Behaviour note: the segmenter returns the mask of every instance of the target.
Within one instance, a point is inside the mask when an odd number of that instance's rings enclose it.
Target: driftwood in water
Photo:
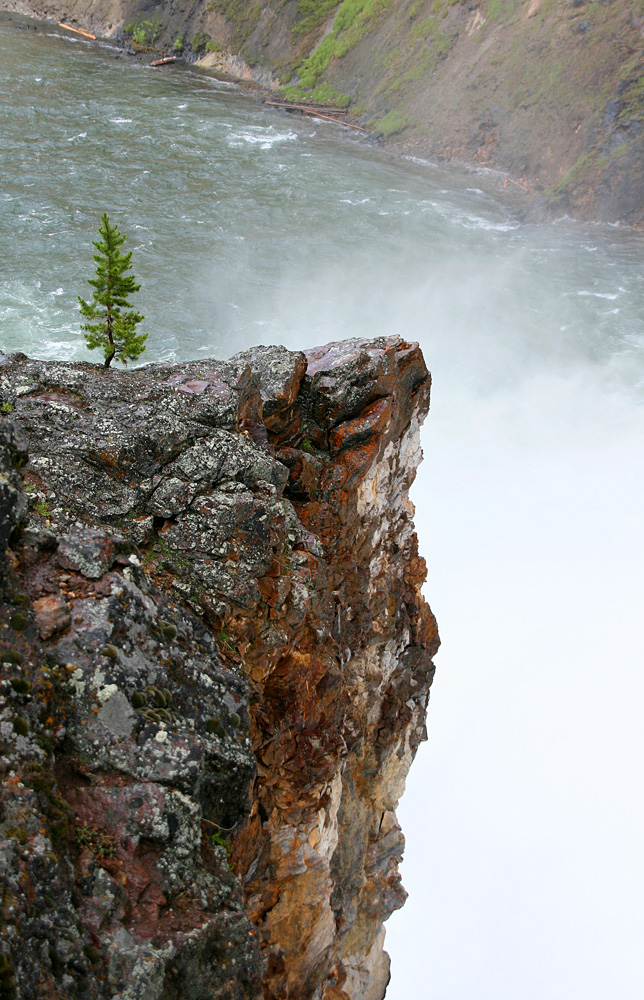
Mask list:
[[[312,116],[325,120],[344,125],[363,132],[368,130],[345,119],[348,114],[348,109],[331,107],[323,104],[305,103],[299,103],[275,100],[265,100],[264,104],[268,106],[282,109],[288,111],[293,111]]]
[[[327,113],[337,115],[348,115],[348,108],[333,107],[322,103],[306,102],[299,103],[281,100],[271,100],[267,99],[264,103],[270,106],[282,108],[286,110],[296,110],[310,113],[319,112]]]
[[[81,35],[92,40],[97,40],[95,35],[81,29],[76,28],[70,25],[65,23],[59,22],[59,27],[60,27],[73,32]]]
[[[178,60],[176,56],[168,56],[152,61],[149,65],[152,67],[156,67],[164,65],[174,63]]]

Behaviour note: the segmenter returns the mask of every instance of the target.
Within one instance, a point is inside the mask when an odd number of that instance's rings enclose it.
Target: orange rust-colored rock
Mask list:
[[[420,593],[426,566],[418,554],[407,493],[420,457],[417,431],[429,403],[429,380],[418,347],[393,340],[372,345],[336,344],[307,353],[308,369],[299,395],[305,451],[282,444],[278,432],[268,437],[291,471],[288,488],[301,523],[323,543],[324,578],[312,586],[321,609],[296,626],[289,645],[297,651],[272,661],[262,644],[252,644],[247,655],[257,690],[253,740],[258,763],[254,811],[235,841],[248,907],[270,958],[264,982],[266,997],[362,997],[383,976],[382,923],[405,899],[396,868],[404,842],[393,814],[413,755],[424,732],[424,711],[432,670],[430,658],[438,644],[436,624]],[[323,561],[308,551],[297,567],[309,570]]]
[[[71,620],[69,606],[61,595],[51,594],[34,601],[35,623],[41,639],[48,639],[56,633],[61,632],[69,626]]]

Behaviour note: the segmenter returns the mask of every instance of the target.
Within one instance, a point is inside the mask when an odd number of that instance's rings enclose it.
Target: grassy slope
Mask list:
[[[283,83],[287,95],[349,104],[362,123],[422,155],[480,164],[505,172],[552,212],[644,225],[644,0],[263,0],[187,0],[183,9],[166,0],[45,0],[7,0],[39,14],[76,16],[79,23],[113,33],[127,26],[129,38],[233,68],[243,65],[258,79]]]

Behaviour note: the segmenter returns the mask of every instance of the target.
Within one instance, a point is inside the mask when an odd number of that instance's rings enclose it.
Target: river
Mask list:
[[[428,164],[398,159],[335,126],[287,117],[261,107],[252,95],[180,66],[156,71],[135,64],[114,49],[0,14],[0,345],[44,358],[86,358],[76,303],[93,271],[91,247],[103,211],[128,234],[149,338],[145,360],[223,357],[260,342],[302,348],[346,337],[397,333],[420,342],[434,378],[432,409],[423,436],[425,459],[414,492],[421,549],[428,563],[427,595],[439,620],[443,643],[429,712],[429,741],[419,752],[399,814],[409,842],[402,874],[411,899],[387,925],[393,977],[387,1000],[641,1000],[644,977],[644,810],[640,773],[644,758],[642,609],[644,605],[644,236],[613,226],[526,223],[483,175],[451,173]]]

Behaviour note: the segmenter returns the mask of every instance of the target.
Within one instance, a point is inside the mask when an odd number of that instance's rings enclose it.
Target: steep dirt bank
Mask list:
[[[425,716],[438,638],[435,620],[420,593],[426,566],[419,557],[408,492],[421,456],[418,429],[429,407],[430,378],[417,345],[386,338],[332,344],[303,353],[260,347],[224,362],[163,363],[123,372],[96,365],[33,361],[20,354],[0,358],[0,997],[18,1000],[382,1000],[388,979],[383,922],[406,899],[398,871],[404,841],[394,813],[418,744],[425,736]]]
[[[3,8],[67,22],[132,43],[138,48],[170,52],[271,88],[285,87],[288,96],[349,104],[358,122],[418,155],[490,167],[507,174],[510,186],[525,193],[525,203],[543,213],[642,225],[644,221],[644,4],[639,0],[312,0],[190,0],[185,5],[145,0],[4,0]]]

